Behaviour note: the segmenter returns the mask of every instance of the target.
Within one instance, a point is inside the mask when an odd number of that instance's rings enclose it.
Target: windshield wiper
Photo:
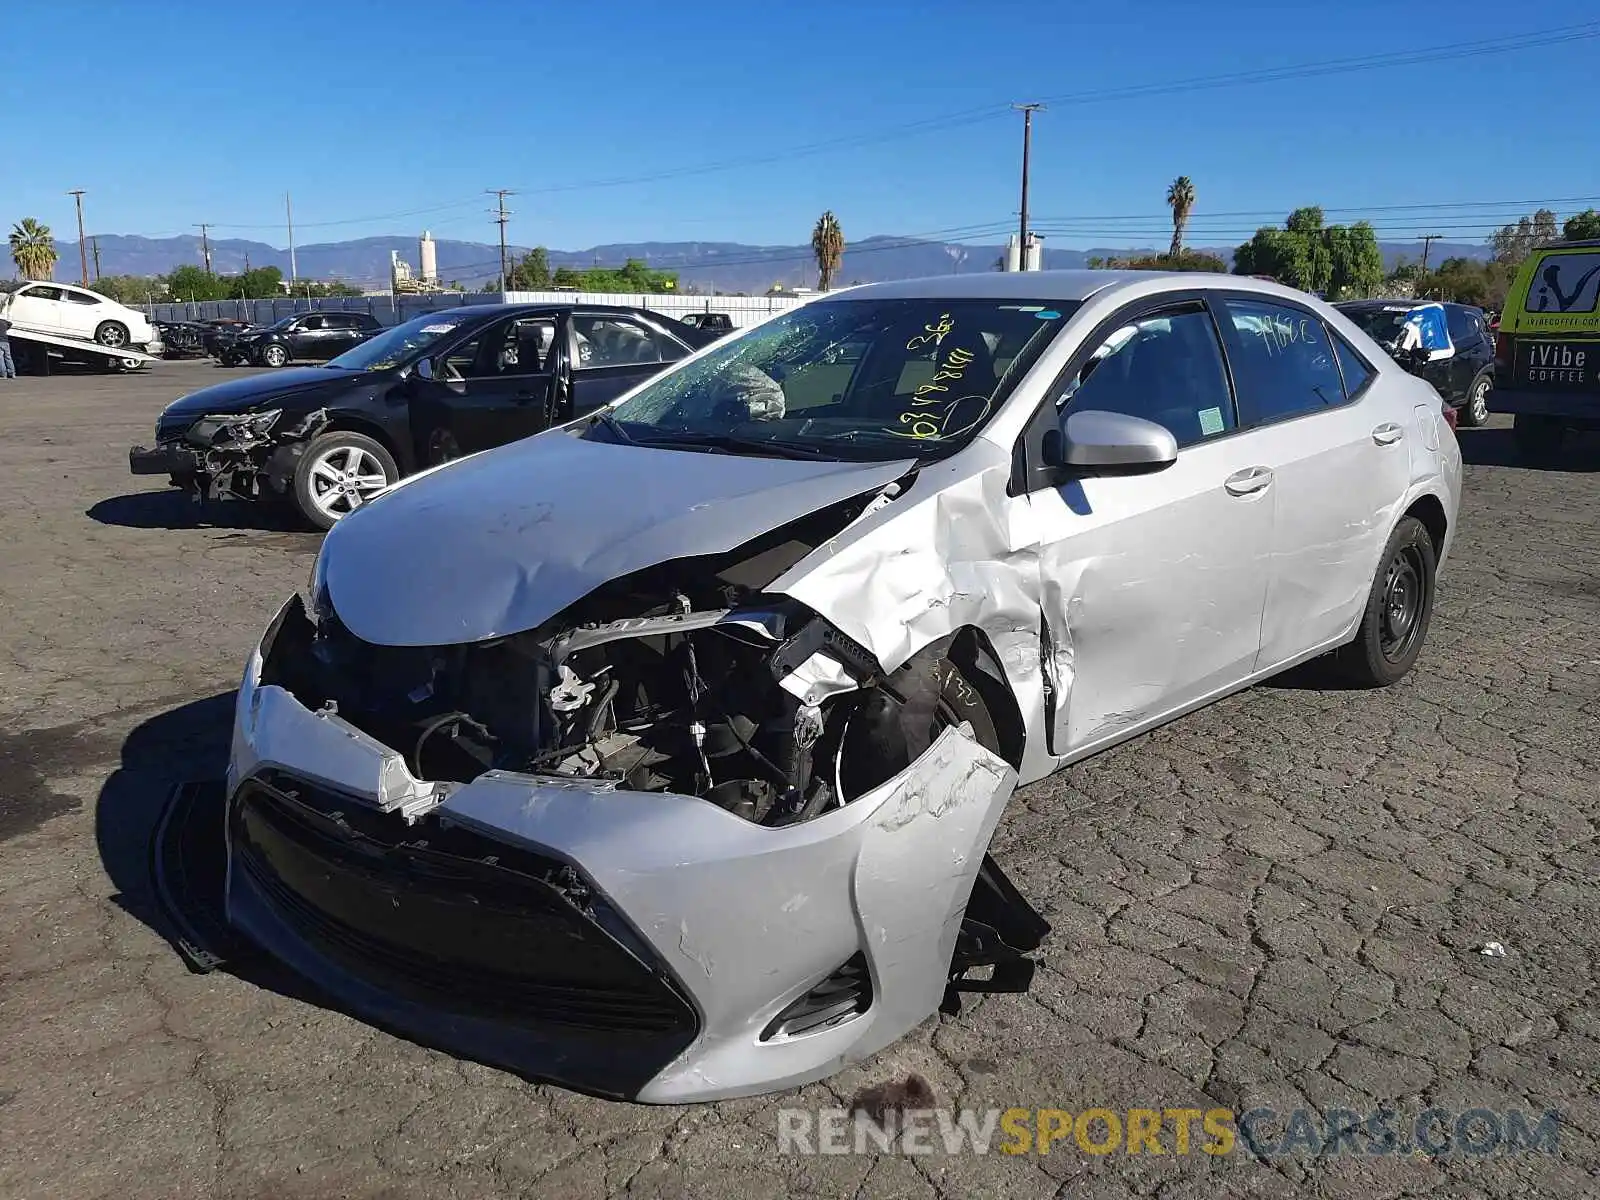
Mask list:
[[[621,442],[625,444],[637,444],[636,439],[627,433],[619,422],[605,410],[600,410],[593,414],[592,423],[601,425],[611,433]]]
[[[777,457],[800,459],[835,459],[833,455],[823,448],[726,433],[705,433],[654,437],[648,439],[632,438],[633,443],[646,447],[720,450],[731,451],[750,450]]]

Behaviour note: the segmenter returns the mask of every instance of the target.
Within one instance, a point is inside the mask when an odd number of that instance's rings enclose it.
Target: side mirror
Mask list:
[[[1067,414],[1057,429],[1048,430],[1041,445],[1045,467],[1060,471],[1074,469],[1107,473],[1135,473],[1162,469],[1175,461],[1178,451],[1176,439],[1169,429],[1153,422],[1129,415],[1100,410],[1086,410]]]
[[[418,380],[431,381],[435,378],[431,359],[425,358],[416,363],[414,369],[414,375]]]

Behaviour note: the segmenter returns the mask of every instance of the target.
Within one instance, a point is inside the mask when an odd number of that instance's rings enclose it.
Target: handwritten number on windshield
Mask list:
[[[907,350],[913,351],[940,346],[945,336],[954,328],[954,322],[949,313],[943,313],[935,323],[924,326],[924,334],[913,337],[906,345]]]

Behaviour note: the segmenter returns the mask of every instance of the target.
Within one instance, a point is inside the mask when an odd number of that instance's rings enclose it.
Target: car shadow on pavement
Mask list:
[[[220,780],[226,770],[236,693],[230,690],[153,715],[133,729],[122,744],[120,766],[106,779],[99,794],[95,815],[96,841],[102,864],[113,886],[112,902],[166,940],[180,957],[190,960],[181,947],[193,927],[221,927],[222,844],[219,836],[215,847],[216,857],[194,891],[199,895],[214,887],[214,896],[205,897],[215,910],[192,913],[191,930],[180,929],[158,896],[155,871],[155,837],[174,791],[183,784],[201,780]],[[270,960],[234,944],[225,948],[222,970],[252,984],[324,1007],[331,1006],[307,982]]]
[[[256,530],[305,533],[309,532],[289,504],[229,502],[196,503],[191,496],[175,488],[162,491],[149,491],[127,494],[99,501],[87,510],[85,515],[100,524],[141,529],[189,529],[204,528]]]
[[[1600,471],[1600,439],[1588,434],[1569,433],[1562,452],[1546,461],[1530,461],[1521,454],[1515,444],[1513,431],[1508,428],[1463,428],[1456,433],[1463,460],[1467,465],[1511,467],[1540,471],[1587,473]]]

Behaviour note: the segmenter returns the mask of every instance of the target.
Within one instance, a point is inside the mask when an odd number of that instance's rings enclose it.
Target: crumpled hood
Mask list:
[[[210,414],[228,414],[245,412],[269,400],[283,399],[303,393],[342,388],[354,378],[350,373],[313,367],[276,370],[272,372],[232,379],[186,395],[168,405],[162,414],[163,423],[171,418],[196,418]]]
[[[885,485],[910,470],[912,462],[866,463],[793,460],[658,449],[590,441],[557,430],[455,462],[421,479],[409,480],[338,522],[324,540],[322,569],[332,604],[343,624],[364,641],[387,645],[439,645],[477,641],[533,629],[607,581],[672,559],[724,552],[813,511]]]

